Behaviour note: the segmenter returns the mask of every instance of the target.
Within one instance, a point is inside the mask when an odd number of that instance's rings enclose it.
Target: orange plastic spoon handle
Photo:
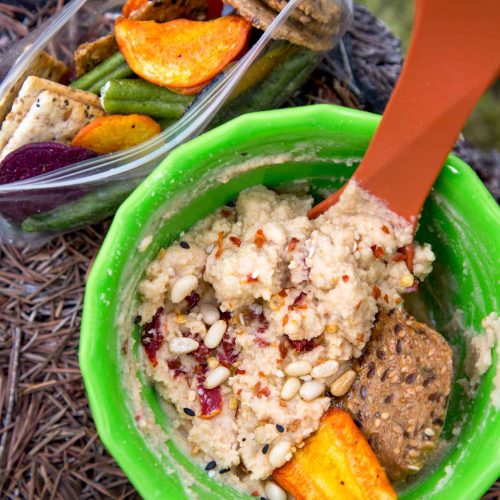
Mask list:
[[[409,52],[400,77],[382,119],[362,161],[352,178],[363,188],[385,201],[391,210],[415,224],[425,200],[446,158],[475,104],[500,71],[500,0],[415,0],[415,20]],[[315,218],[337,202],[339,195],[338,191],[310,210],[309,217]]]

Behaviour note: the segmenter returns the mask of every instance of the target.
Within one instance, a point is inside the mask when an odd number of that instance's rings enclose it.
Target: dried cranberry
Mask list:
[[[197,393],[198,399],[200,403],[201,409],[201,414],[202,418],[211,418],[215,416],[221,412],[222,406],[222,399],[220,391],[218,387],[212,389],[208,389],[204,387],[204,383],[205,377],[198,377],[198,388]]]
[[[144,325],[141,334],[141,343],[152,365],[156,367],[158,363],[156,356],[157,351],[159,350],[163,342],[164,338],[161,332],[161,316],[163,313],[163,308],[159,308],[154,315],[151,321]]]
[[[286,338],[290,345],[294,348],[296,352],[301,353],[313,350],[314,348],[318,346],[318,343],[316,338],[315,338],[308,340],[293,340],[289,338],[289,337],[285,335]]]
[[[294,307],[295,306],[299,304],[304,300],[307,295],[305,292],[301,291],[297,297],[295,299],[293,303]]]
[[[224,365],[232,365],[237,361],[239,354],[235,349],[235,343],[236,343],[234,338],[230,338],[227,332],[224,336],[218,349],[217,357],[220,363]]]
[[[195,292],[190,293],[185,299],[188,305],[188,312],[192,310],[198,303],[200,299],[200,295]]]
[[[231,313],[228,311],[220,311],[220,319],[222,319],[226,321],[226,322],[230,320],[231,318]]]

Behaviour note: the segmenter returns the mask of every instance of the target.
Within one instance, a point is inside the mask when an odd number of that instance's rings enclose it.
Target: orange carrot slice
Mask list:
[[[153,137],[161,132],[160,125],[148,116],[133,114],[131,115],[115,115],[97,118],[79,131],[72,141],[72,145],[87,148],[102,154],[118,151],[129,148],[144,142]]]
[[[362,500],[370,498],[381,500],[396,500],[397,496],[390,484],[384,471],[361,431],[357,428],[350,415],[342,409],[334,408],[327,411],[323,417],[317,432],[307,439],[303,448],[297,450],[292,459],[273,473],[273,479],[298,500],[326,500],[343,499]]]
[[[209,81],[229,63],[236,58],[245,45],[251,29],[251,23],[239,16],[231,15],[208,21],[192,21],[184,19],[178,19],[162,24],[151,21],[137,21],[120,18],[115,23],[115,36],[120,50],[133,71],[147,81],[165,87],[185,88],[194,87]]]
[[[122,13],[124,17],[129,17],[131,13],[140,7],[148,2],[148,0],[127,0],[122,10]]]
[[[183,88],[179,87],[168,87],[168,89],[175,93],[177,93],[183,95],[194,95],[200,93],[203,88],[210,83],[210,81],[196,86]]]

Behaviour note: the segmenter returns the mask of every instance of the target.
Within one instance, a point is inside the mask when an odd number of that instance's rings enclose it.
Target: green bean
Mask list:
[[[193,100],[193,96],[186,96],[175,93],[163,87],[158,86],[141,79],[112,79],[101,89],[101,94],[104,99],[132,101],[158,101],[171,103],[178,102],[188,104]]]
[[[113,100],[106,98],[102,98],[101,100],[103,108],[108,114],[140,114],[149,116],[155,118],[171,118],[176,119],[181,117],[184,113],[186,109],[186,105],[179,103],[173,103],[150,101],[135,101]]]
[[[93,93],[98,93],[100,89],[110,78],[119,77],[131,76],[133,73],[128,66],[124,58],[120,52],[117,52],[90,71],[71,83],[71,87],[83,90],[88,90],[99,85]]]

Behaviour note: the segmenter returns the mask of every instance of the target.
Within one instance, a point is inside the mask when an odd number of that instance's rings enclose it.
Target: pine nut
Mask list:
[[[325,378],[333,376],[337,371],[339,367],[339,363],[333,360],[329,360],[315,366],[310,373],[313,378]]]
[[[289,455],[291,449],[291,445],[290,441],[286,440],[281,440],[275,444],[269,453],[269,462],[272,467],[275,468],[281,467],[287,460],[287,456]]]
[[[305,361],[297,361],[289,364],[284,370],[286,374],[290,376],[297,377],[307,375],[311,372],[312,366],[309,362]]]
[[[220,317],[220,313],[218,309],[214,305],[210,304],[200,304],[200,313],[201,311],[203,321],[209,326],[214,324]]]
[[[171,292],[171,301],[175,304],[179,303],[198,287],[198,280],[196,276],[190,274],[180,278],[173,284]]]
[[[224,366],[221,365],[216,368],[208,373],[205,382],[205,388],[210,389],[217,387],[226,381],[230,376],[230,371]]]
[[[298,393],[301,386],[301,383],[299,379],[294,377],[291,377],[286,380],[282,388],[280,398],[286,401],[291,399]]]
[[[353,370],[348,370],[342,374],[339,378],[333,382],[330,388],[330,391],[333,396],[338,397],[344,396],[349,390],[354,382],[357,373]]]
[[[193,339],[185,337],[177,337],[169,340],[169,349],[171,353],[176,354],[186,354],[194,351],[198,349],[199,343]]]
[[[204,341],[205,346],[209,348],[209,349],[213,349],[217,347],[220,343],[227,329],[227,325],[226,321],[222,320],[218,320],[210,327],[205,336]]]
[[[325,386],[322,382],[316,381],[310,381],[312,382],[307,382],[303,384],[300,388],[299,394],[303,400],[307,401],[311,401],[322,395],[325,390]]]
[[[287,493],[279,486],[275,483],[271,481],[267,481],[264,487],[266,495],[269,500],[287,500]]]

